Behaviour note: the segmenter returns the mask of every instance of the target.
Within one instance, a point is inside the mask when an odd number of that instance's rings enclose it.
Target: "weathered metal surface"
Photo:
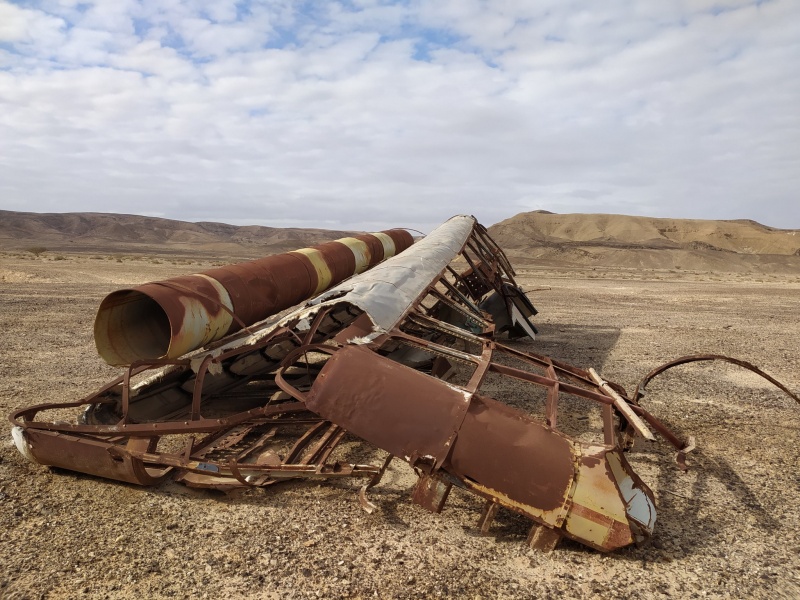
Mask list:
[[[577,450],[567,437],[519,411],[490,398],[474,395],[455,442],[452,453],[445,467],[477,489],[553,526],[558,526],[563,520],[574,478],[574,465]]]
[[[472,216],[451,219],[404,252],[325,291],[283,317],[263,321],[244,332],[221,339],[190,358],[158,360],[129,367],[123,376],[82,400],[66,404],[48,403],[10,414],[16,446],[32,461],[148,486],[168,476],[187,485],[225,490],[251,486],[266,487],[287,479],[353,477],[366,479],[357,496],[368,513],[377,508],[367,497],[394,458],[408,463],[419,476],[411,501],[428,510],[440,513],[453,489],[482,498],[485,507],[477,527],[488,534],[498,510],[511,510],[531,520],[529,546],[551,551],[563,537],[605,552],[647,539],[656,520],[654,496],[623,457],[634,436],[653,429],[679,450],[679,464],[694,442],[681,439],[636,402],[624,389],[595,373],[538,354],[522,352],[497,341],[502,331],[510,338],[536,334],[531,320],[536,311],[514,281],[514,273],[504,254]],[[274,272],[304,278],[312,292],[335,283],[336,278],[365,269],[404,244],[388,232],[369,240],[347,240],[341,247],[282,255]],[[262,301],[280,305],[258,275],[236,268],[201,279],[205,296],[213,296],[216,281],[243,291],[256,290],[252,299],[230,295],[231,313],[220,312],[219,330],[235,327],[233,313],[252,315]],[[382,465],[347,464],[331,458],[346,434],[388,454]],[[47,420],[47,410],[81,406],[85,410],[76,424]],[[513,406],[491,396],[512,381],[521,392]],[[576,429],[570,408],[581,402],[585,427]],[[169,292],[187,287],[176,278]],[[343,268],[323,270],[329,260]],[[153,284],[154,297],[167,287]]]
[[[438,467],[444,462],[469,402],[468,395],[442,381],[378,355],[361,345],[346,345],[328,360],[304,400],[305,405],[313,412],[332,422],[336,422],[353,434],[416,466]]]
[[[137,361],[175,358],[293,306],[350,277],[368,269],[411,246],[413,239],[404,229],[350,237],[313,247],[210,270],[196,275],[183,276],[117,291],[107,296],[100,305],[94,327],[96,346],[101,357],[111,365],[127,365]]]
[[[78,435],[72,436],[61,432],[33,429],[27,430],[23,433],[20,429],[15,429],[13,433],[14,440],[19,450],[26,456],[35,458],[36,462],[44,465],[53,466],[135,484],[150,485],[157,483],[169,473],[169,467],[148,469],[142,461],[133,457],[117,444],[105,441],[92,439]],[[131,438],[128,444],[135,443],[136,438]]]
[[[652,493],[634,475],[618,448],[609,450],[606,446],[585,446],[579,463],[576,486],[572,499],[573,504],[566,519],[565,528],[568,535],[598,549],[612,549],[621,547],[636,541],[641,541],[652,532],[655,522],[655,509]]]

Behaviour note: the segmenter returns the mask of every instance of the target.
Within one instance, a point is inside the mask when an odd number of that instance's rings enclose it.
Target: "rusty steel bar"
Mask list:
[[[613,399],[615,408],[620,411],[638,434],[650,441],[654,441],[655,437],[649,430],[646,425],[631,408],[629,403],[622,398],[618,393],[611,388],[608,384],[593,368],[589,368],[589,373],[599,388]]]
[[[101,303],[94,325],[95,342],[99,354],[109,365],[122,366],[138,361],[176,358],[255,323],[312,297],[351,276],[362,272],[413,245],[412,235],[401,228],[346,238],[316,246],[157,282],[153,282],[111,293]]]
[[[637,401],[644,395],[644,391],[649,382],[655,377],[668,370],[674,367],[692,362],[723,361],[742,367],[751,371],[773,384],[797,402],[800,403],[800,397],[792,392],[789,388],[756,366],[746,361],[723,355],[711,354],[697,354],[684,356],[665,363],[654,369],[644,376],[637,386],[633,396],[634,400]]]

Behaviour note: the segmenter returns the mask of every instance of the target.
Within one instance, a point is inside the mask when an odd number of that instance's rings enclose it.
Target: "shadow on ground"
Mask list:
[[[582,368],[594,367],[598,370],[602,368],[620,336],[621,330],[616,327],[597,325],[590,326],[560,323],[537,323],[538,335],[536,340],[502,341],[512,347],[525,351],[549,356],[554,359],[566,362]]]

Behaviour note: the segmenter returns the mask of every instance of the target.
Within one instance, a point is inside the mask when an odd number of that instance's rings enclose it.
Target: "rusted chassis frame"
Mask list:
[[[662,433],[669,430],[625,396],[622,387],[593,380],[591,373],[539,355],[521,352],[493,341],[500,328],[513,337],[535,332],[530,319],[536,312],[514,281],[514,272],[501,250],[471,217],[456,217],[405,253],[328,291],[282,319],[267,320],[185,359],[131,364],[122,377],[81,401],[65,404],[47,403],[10,414],[18,447],[36,462],[148,486],[171,476],[189,485],[225,489],[246,486],[265,486],[292,477],[365,477],[361,503],[370,510],[365,491],[377,483],[393,455],[409,463],[421,475],[412,500],[430,510],[441,511],[453,484],[486,500],[479,527],[486,532],[499,506],[533,520],[529,543],[541,549],[551,548],[564,536],[605,552],[648,537],[655,521],[653,494],[633,472],[621,452],[630,432],[631,410]],[[563,397],[583,399],[598,407],[602,416],[601,438],[588,444],[572,438],[559,429],[559,403]],[[493,399],[481,390],[488,376],[516,379],[546,392],[542,419]],[[352,464],[332,457],[347,433],[389,453],[383,466]],[[81,423],[65,424],[35,420],[42,410],[86,406]]]

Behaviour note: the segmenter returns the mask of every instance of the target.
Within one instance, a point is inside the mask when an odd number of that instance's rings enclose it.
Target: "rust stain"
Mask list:
[[[521,505],[534,506],[544,512],[557,511],[565,504],[574,475],[572,446],[566,438],[522,413],[490,398],[475,395],[472,400],[455,442],[447,465],[456,473],[484,487],[504,491],[508,498]]]
[[[110,364],[120,366],[143,360],[156,360],[162,358],[175,358],[255,323],[310,298],[324,290],[380,262],[385,256],[382,239],[370,233],[309,248],[209,270],[197,275],[182,276],[111,293],[100,305],[94,327],[96,344],[99,354]],[[380,233],[393,239],[396,252],[401,252],[413,244],[413,238],[405,230],[391,230]]]

